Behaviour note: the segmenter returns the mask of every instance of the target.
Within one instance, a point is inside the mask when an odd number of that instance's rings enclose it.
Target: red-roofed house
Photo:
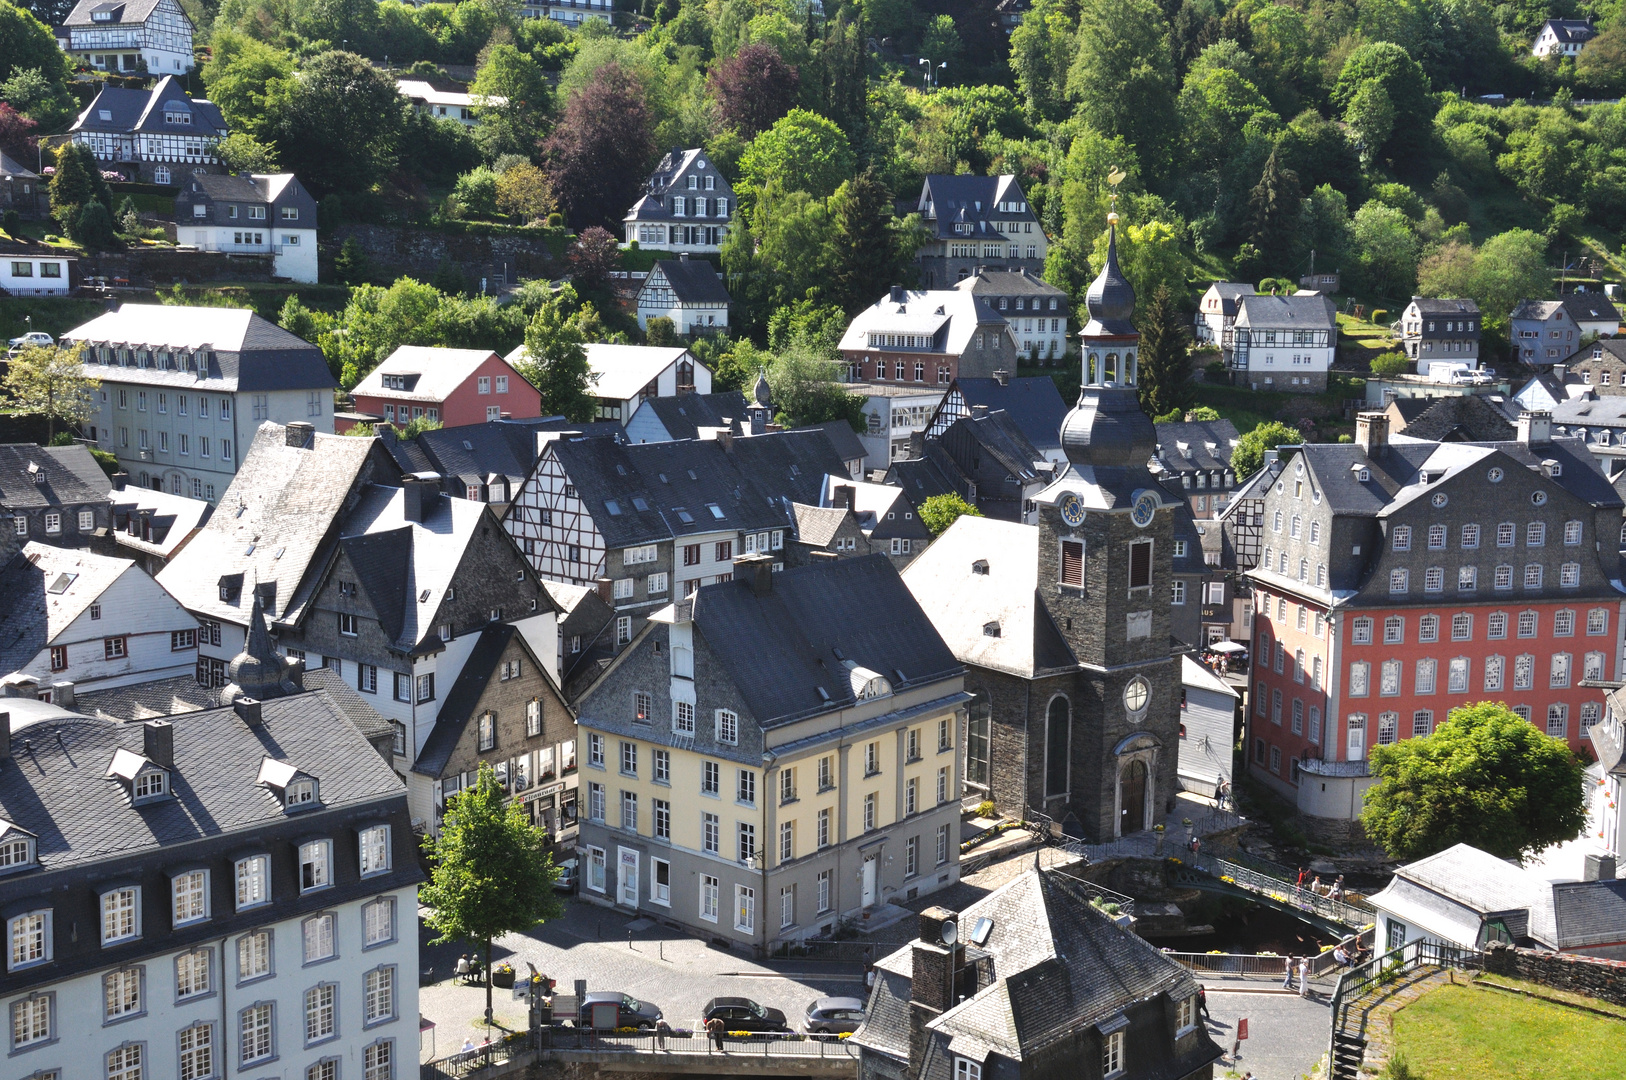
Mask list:
[[[438,420],[446,427],[483,423],[491,420],[541,417],[541,395],[502,357],[490,351],[430,347],[402,346],[363,379],[353,391],[353,414],[403,426],[420,417]]]

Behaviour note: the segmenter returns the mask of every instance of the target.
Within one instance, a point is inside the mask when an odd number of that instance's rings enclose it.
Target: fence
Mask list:
[[[1164,950],[1164,955],[1196,973],[1243,978],[1252,977],[1268,977],[1278,980],[1284,975],[1286,956],[1277,954],[1193,953]],[[1309,960],[1309,974],[1313,979],[1340,968],[1333,949],[1329,948]],[[1372,931],[1368,930],[1356,935],[1363,945],[1372,939]]]
[[[781,958],[803,959],[819,961],[871,964],[876,956],[876,946],[873,942],[809,940],[798,943],[781,943],[774,947],[773,956]]]
[[[1263,873],[1229,860],[1203,856],[1196,861],[1197,868],[1223,880],[1251,891],[1269,896],[1277,901],[1351,928],[1363,927],[1372,924],[1373,914],[1369,909],[1323,896],[1310,890],[1297,888],[1293,882]]]
[[[1478,951],[1426,940],[1418,940],[1396,948],[1346,972],[1340,977],[1331,999],[1331,1037],[1329,1051],[1332,1080],[1354,1080],[1364,1055],[1366,1014],[1357,1008],[1372,989],[1388,984],[1417,969],[1427,967],[1448,967],[1483,970],[1485,956]]]
[[[513,1062],[544,1060],[556,1053],[587,1053],[595,1057],[648,1055],[652,1058],[688,1060],[712,1057],[729,1062],[729,1071],[738,1071],[744,1062],[756,1057],[779,1059],[825,1059],[836,1063],[857,1062],[858,1048],[843,1037],[791,1034],[723,1038],[721,1049],[699,1029],[658,1035],[652,1032],[604,1032],[570,1026],[552,1026],[513,1034],[497,1042],[423,1064],[420,1069],[421,1080],[458,1080],[479,1075],[484,1070]],[[659,1071],[655,1061],[650,1061],[651,1070]]]

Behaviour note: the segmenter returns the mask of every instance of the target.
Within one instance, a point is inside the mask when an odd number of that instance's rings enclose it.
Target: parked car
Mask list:
[[[610,991],[596,991],[586,994],[580,1003],[577,1022],[579,1027],[590,1022],[593,1004],[614,1002],[618,1004],[617,1027],[653,1028],[663,1017],[662,1011],[656,1006],[620,992]]]
[[[850,1034],[862,1024],[865,1018],[865,1001],[852,997],[824,997],[813,1000],[807,1008],[805,1028],[808,1033]]]
[[[55,342],[49,333],[34,331],[10,339],[8,344],[14,348],[34,346],[52,347]]]
[[[708,1022],[714,1018],[722,1019],[727,1031],[777,1032],[790,1030],[785,1014],[780,1010],[765,1007],[749,999],[736,997],[718,997],[708,1002],[703,1013],[703,1019]]]
[[[558,864],[558,875],[553,886],[556,892],[572,894],[576,891],[578,883],[578,860],[574,858],[569,858]]]

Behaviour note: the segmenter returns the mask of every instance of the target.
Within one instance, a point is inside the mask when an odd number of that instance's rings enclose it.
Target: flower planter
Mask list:
[[[515,983],[515,972],[511,969],[499,969],[492,970],[491,978],[492,986],[499,989],[512,989]]]

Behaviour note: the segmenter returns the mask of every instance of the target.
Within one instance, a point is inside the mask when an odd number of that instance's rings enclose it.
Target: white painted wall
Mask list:
[[[195,646],[172,651],[172,632],[196,630],[197,622],[164,588],[133,563],[98,597],[99,619],[89,606],[21,670],[39,681],[42,689],[56,682],[73,682],[76,693],[107,689],[193,673],[197,652]],[[120,636],[127,640],[124,658],[107,659],[105,639]],[[68,665],[64,671],[51,671],[50,646],[66,646]]]
[[[70,290],[70,258],[47,258],[6,254],[0,256],[0,287],[13,295],[26,296],[66,296]],[[55,277],[45,276],[55,272]]]

